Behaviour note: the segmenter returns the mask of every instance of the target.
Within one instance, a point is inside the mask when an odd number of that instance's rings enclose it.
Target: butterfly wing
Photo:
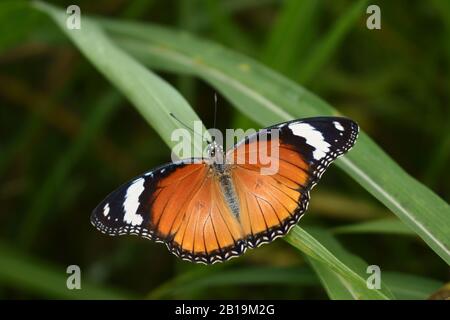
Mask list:
[[[121,186],[106,197],[93,211],[91,215],[91,223],[100,231],[111,236],[131,234],[138,235],[151,239],[156,239],[158,235],[152,223],[151,214],[151,207],[156,197],[160,192],[159,183],[164,179],[176,171],[178,172],[187,166],[184,162],[163,165],[139,176]],[[195,174],[197,168],[189,166]]]
[[[353,120],[337,117],[318,117],[282,123],[268,128],[246,138],[227,153],[227,159],[235,164],[231,173],[237,193],[241,210],[240,219],[246,242],[249,247],[255,247],[272,241],[276,238],[286,234],[294,224],[298,222],[308,205],[310,191],[332,161],[349,150],[354,144],[359,130],[358,126]],[[252,157],[260,153],[261,145],[269,151],[274,144],[278,151],[278,156],[271,155],[278,165],[275,173],[264,175],[260,173],[268,167],[268,161],[261,161],[260,156]],[[276,139],[274,130],[278,130]]]
[[[203,162],[193,163],[186,161],[162,166],[144,174],[123,185],[104,199],[91,214],[91,222],[97,229],[106,234],[114,236],[131,234],[165,243],[170,251],[185,260],[204,263],[213,263],[217,261],[222,261],[242,253],[245,249],[243,242],[238,240],[242,238],[242,231],[239,223],[230,212],[222,197],[220,188],[216,181],[209,171],[209,165]]]

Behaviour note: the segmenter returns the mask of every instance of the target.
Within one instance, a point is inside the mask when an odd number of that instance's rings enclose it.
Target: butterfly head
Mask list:
[[[223,164],[224,162],[224,154],[222,145],[218,144],[214,139],[213,141],[209,143],[207,149],[207,153],[208,157],[213,164]]]

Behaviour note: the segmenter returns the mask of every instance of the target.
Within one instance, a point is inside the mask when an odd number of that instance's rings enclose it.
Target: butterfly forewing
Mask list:
[[[279,128],[281,143],[287,147],[298,152],[304,160],[309,164],[311,173],[311,180],[315,184],[332,161],[349,150],[355,143],[359,130],[358,125],[353,121],[347,118],[337,117],[317,117],[307,119],[291,121],[270,127],[273,128]]]
[[[171,163],[157,168],[142,175],[123,185],[106,197],[94,210],[91,216],[91,223],[102,232],[112,236],[128,234],[136,234],[151,239],[156,239],[155,231],[151,227],[151,217],[149,213],[151,205],[154,200],[160,192],[157,187],[158,183],[173,172],[180,168],[185,167],[185,163]]]

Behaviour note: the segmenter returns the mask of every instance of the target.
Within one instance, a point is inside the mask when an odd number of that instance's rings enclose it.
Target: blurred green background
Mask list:
[[[0,298],[254,298],[327,299],[327,289],[308,259],[292,246],[280,239],[224,264],[204,267],[181,261],[169,253],[163,245],[132,237],[113,238],[102,235],[88,222],[91,211],[103,197],[122,183],[142,172],[170,160],[170,150],[127,100],[80,53],[47,16],[27,7],[25,1],[0,2],[0,167]],[[382,30],[367,30],[366,23],[368,1],[216,0],[157,1],[152,0],[47,1],[61,8],[77,3],[83,14],[154,23],[185,31],[206,38],[249,56],[302,85],[331,104],[343,114],[352,118],[406,171],[447,201],[450,197],[450,92],[450,2],[445,0],[423,1],[375,1],[381,8]],[[324,227],[349,251],[386,271],[386,281],[400,298],[427,298],[449,280],[449,267],[421,240],[397,224],[347,230],[346,226],[395,216],[340,170],[332,165],[312,194],[310,209],[300,225]],[[186,98],[207,127],[212,126],[214,88],[193,76],[158,73]],[[219,95],[218,128],[259,127]],[[66,290],[66,266],[78,264],[82,271],[82,291]]]

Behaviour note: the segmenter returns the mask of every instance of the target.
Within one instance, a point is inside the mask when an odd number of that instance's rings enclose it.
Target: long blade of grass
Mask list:
[[[124,299],[133,298],[133,295],[110,288],[106,288],[88,283],[83,280],[83,269],[81,268],[81,290],[69,290],[65,284],[69,275],[63,268],[49,265],[32,257],[19,252],[16,248],[13,248],[5,244],[0,243],[0,283],[6,286],[12,285],[15,288],[20,288],[27,292],[36,293],[40,297],[67,299]]]
[[[98,20],[110,32],[115,35],[118,43],[145,64],[153,68],[180,73],[188,73],[198,76],[211,84],[224,95],[240,110],[250,118],[265,126],[278,122],[302,117],[322,115],[336,115],[340,114],[328,104],[302,87],[246,57],[210,42],[154,25],[134,23],[118,22],[111,20]],[[355,147],[349,154],[335,162],[362,186],[391,210],[409,227],[415,232],[445,261],[450,265],[450,207],[446,202],[408,174],[399,166],[362,131]]]
[[[295,226],[286,238],[289,243],[302,251],[312,259],[316,260],[319,265],[318,274],[325,287],[334,292],[329,297],[342,299],[352,297],[352,299],[392,299],[393,295],[384,283],[380,289],[368,289],[366,281],[369,275],[366,274],[367,264],[360,258],[346,251],[332,235],[323,229],[311,228],[305,229]],[[347,293],[337,293],[333,291],[341,289],[345,286]],[[336,282],[340,282],[341,286],[336,286]],[[327,281],[326,285],[323,281]]]
[[[334,192],[323,190],[314,190],[314,201],[311,203],[310,210],[333,219],[346,220],[368,220],[390,216],[393,214],[390,211],[378,205],[364,199],[358,199],[351,195],[347,195],[341,192]]]
[[[348,285],[345,279],[342,278],[339,274],[332,270],[325,264],[317,260],[307,257],[308,261],[316,273],[320,280],[322,284],[330,299],[337,300],[353,300],[357,298],[357,294],[356,294],[351,290],[348,289],[352,287]]]
[[[423,300],[428,298],[441,287],[444,283],[432,279],[406,274],[396,272],[382,271],[381,276],[382,280],[386,284],[397,299],[404,300]],[[338,300],[348,300],[355,299],[351,291],[349,291],[344,279],[321,263],[314,259],[308,258],[311,265],[318,275],[327,293],[331,299]]]
[[[396,219],[390,218],[383,218],[385,219],[380,219],[353,224],[336,227],[332,231],[337,234],[345,234],[352,233],[350,234],[363,233],[374,233],[387,234],[410,235],[415,236],[416,234],[404,224],[400,221]]]
[[[381,276],[383,280],[389,287],[395,295],[397,299],[406,300],[423,300],[428,298],[441,287],[445,284],[436,280],[422,277],[418,276],[395,272],[389,272],[385,271],[387,272],[382,272]]]

